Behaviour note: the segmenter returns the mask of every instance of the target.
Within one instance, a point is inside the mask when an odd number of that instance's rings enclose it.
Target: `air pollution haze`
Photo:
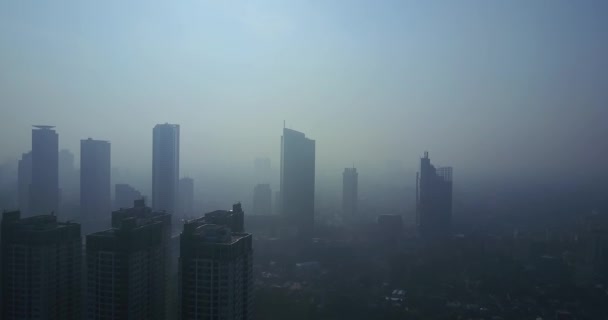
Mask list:
[[[235,205],[226,221],[237,221],[241,202],[247,222],[253,208],[268,208],[287,223],[302,223],[297,216],[311,206],[314,232],[299,225],[264,235],[269,238],[324,238],[334,228],[345,228],[357,235],[362,225],[341,216],[344,205],[381,227],[400,224],[391,215],[403,216],[405,228],[417,229],[427,215],[453,213],[455,218],[436,230],[423,228],[411,238],[433,234],[466,234],[499,224],[494,216],[509,222],[499,233],[519,234],[519,223],[530,225],[553,214],[586,213],[607,210],[608,156],[608,1],[596,0],[489,1],[485,0],[438,1],[396,0],[367,1],[275,0],[237,1],[188,0],[182,1],[25,1],[0,1],[0,209],[26,211],[19,199],[29,186],[18,181],[19,159],[33,148],[32,125],[50,125],[58,135],[58,150],[65,150],[59,161],[62,205],[58,218],[80,222],[79,181],[88,181],[81,164],[81,140],[90,138],[110,142],[112,206],[118,210],[115,184],[130,190],[126,204],[143,195],[147,202],[135,204],[133,210],[161,209],[148,199],[164,190],[153,191],[153,129],[160,124],[179,124],[177,144],[168,147],[167,159],[177,155],[176,173],[157,184],[185,185],[194,196],[171,195],[176,203],[164,209],[173,215],[172,235],[181,233],[181,220]],[[325,270],[333,270],[298,241],[302,254],[293,256],[283,271],[313,260]],[[284,128],[296,130],[315,142],[310,154],[292,146],[308,146],[307,141],[284,137]],[[374,289],[384,283],[397,289],[406,286],[391,276],[391,280],[366,278]],[[284,168],[284,148],[298,150],[293,171]],[[212,215],[190,227],[224,234],[208,226],[218,218]],[[256,261],[284,263],[264,249]],[[314,191],[311,202],[301,200],[305,184]],[[349,190],[356,205],[345,203],[343,191]],[[253,231],[254,247],[267,245]],[[390,258],[383,271],[402,264]],[[315,298],[318,305],[330,304],[330,298]],[[433,165],[423,166],[427,150]],[[475,226],[478,213],[487,225]],[[233,232],[243,228],[221,222]],[[95,228],[84,225],[82,237]],[[263,276],[279,272],[270,267]],[[272,318],[261,310],[259,318]],[[254,226],[273,224],[264,220]]]

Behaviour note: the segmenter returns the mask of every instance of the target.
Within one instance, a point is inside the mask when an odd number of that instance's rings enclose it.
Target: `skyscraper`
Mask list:
[[[27,216],[29,214],[30,196],[30,186],[32,178],[32,151],[24,153],[21,158],[18,162],[18,203],[19,209],[23,215]]]
[[[30,185],[30,207],[29,205],[30,214],[47,214],[58,211],[60,199],[60,194],[58,176],[58,134],[53,130],[53,126],[41,126],[35,126],[32,130],[32,181]]]
[[[266,215],[271,214],[272,209],[271,194],[271,189],[269,184],[258,184],[254,187],[253,202],[253,213],[256,215]]]
[[[179,135],[180,129],[179,125],[171,124],[157,124],[153,130],[153,155],[152,194],[152,207],[158,211],[166,211],[173,214],[177,212],[178,204],[179,162]]]
[[[61,193],[61,204],[64,205],[68,203],[75,205],[80,202],[79,193],[80,195],[80,176],[75,164],[75,158],[73,153],[65,148],[59,151],[58,169],[59,179],[59,185]]]
[[[266,158],[256,158],[254,162],[255,176],[255,184],[269,184],[271,181],[271,163],[270,159]]]
[[[115,184],[115,192],[114,209],[117,210],[123,208],[128,208],[132,206],[135,200],[142,199],[142,194],[137,190],[128,184]]]
[[[1,310],[0,318],[6,320],[19,319],[81,319],[81,248],[80,225],[75,223],[66,223],[58,222],[55,215],[42,215],[22,218],[19,211],[3,213],[1,227],[1,258],[2,296],[0,300]]]
[[[87,314],[90,319],[167,319],[167,313],[169,281],[169,244],[171,229],[171,214],[164,212],[155,212],[142,200],[136,200],[133,207],[112,212],[112,229],[87,235],[87,265],[88,301]]]
[[[111,171],[111,166],[110,143],[107,141],[95,140],[89,138],[85,140],[81,140],[80,167],[80,201],[81,217],[83,224],[83,230],[87,233],[104,229],[104,221],[109,221],[111,210],[111,183],[110,179]]]
[[[252,256],[252,238],[250,234],[244,233],[242,229],[244,216],[238,203],[231,211],[217,211],[207,214],[203,217],[186,222],[180,238],[179,277],[180,281],[180,319],[222,319],[231,320],[235,319],[244,320],[252,318],[253,293]]]
[[[180,209],[179,211],[181,216],[183,217],[192,215],[194,212],[194,180],[188,177],[184,177],[179,180],[179,205]]]
[[[452,167],[436,168],[432,165],[428,156],[428,152],[424,152],[424,156],[421,160],[420,171],[417,175],[416,188],[416,210],[417,214],[416,218],[420,234],[424,238],[431,240],[442,239],[449,236],[451,226],[452,208]]]
[[[342,207],[343,213],[345,217],[351,217],[357,214],[358,194],[358,174],[356,168],[345,168],[343,174],[343,186],[342,203]]]
[[[166,319],[166,296],[167,292],[166,255],[165,214],[155,216],[143,204],[142,200],[132,209],[127,209],[113,217],[113,228],[108,230],[87,235],[86,250],[87,272],[87,311],[88,319]]]
[[[281,139],[281,174],[280,178],[281,198],[281,207],[282,213],[288,226],[291,230],[289,233],[302,240],[308,240],[312,238],[314,225],[314,201],[315,179],[315,141],[310,139],[306,138],[304,133],[285,128],[284,127]]]

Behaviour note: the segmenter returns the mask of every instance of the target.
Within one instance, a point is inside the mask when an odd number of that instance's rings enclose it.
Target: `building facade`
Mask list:
[[[450,235],[452,214],[452,167],[435,168],[431,163],[426,151],[423,158],[421,158],[420,171],[417,175],[416,188],[416,219],[420,235],[428,240],[445,238]]]
[[[281,164],[280,177],[281,199],[281,211],[288,229],[287,236],[294,236],[299,239],[305,241],[310,240],[313,236],[314,231],[315,179],[315,141],[310,139],[306,138],[305,134],[291,129],[284,128],[281,140]]]
[[[152,196],[152,208],[157,211],[165,211],[173,214],[177,213],[178,205],[179,169],[180,131],[179,125],[171,124],[159,124],[154,127],[153,132]]]
[[[24,153],[21,158],[18,162],[18,205],[19,209],[24,216],[28,216],[29,212],[30,198],[30,186],[32,179],[32,155],[31,150],[30,152]]]
[[[90,138],[81,141],[80,164],[80,200],[81,220],[85,234],[96,231],[102,230],[107,228],[106,222],[110,221],[111,205],[111,162],[110,145],[109,141],[94,140]]]
[[[266,215],[271,214],[272,208],[272,203],[271,196],[272,192],[269,184],[258,184],[254,187],[253,198],[253,213],[256,215]]]
[[[35,126],[32,132],[32,176],[29,195],[30,203],[29,208],[30,214],[47,214],[56,213],[59,208],[60,200],[60,194],[58,172],[58,134],[54,131],[52,126]]]
[[[1,266],[0,273],[1,277],[0,318],[5,320],[40,319],[81,319],[81,265],[82,261],[81,246],[81,233],[79,224],[67,222],[58,222],[55,215],[42,215],[22,218],[19,211],[3,213],[1,225]]]
[[[242,320],[251,319],[253,310],[252,238],[250,234],[243,232],[244,217],[240,205],[234,207],[232,211],[215,211],[197,219],[186,222],[180,239],[179,280],[179,301],[180,319],[189,319]]]

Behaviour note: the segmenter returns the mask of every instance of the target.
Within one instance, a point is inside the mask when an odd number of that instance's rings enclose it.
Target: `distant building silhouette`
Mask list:
[[[73,153],[65,148],[59,151],[58,167],[59,177],[59,185],[62,205],[66,202],[70,202],[74,204],[78,204],[80,200],[79,195],[80,190],[79,186],[80,182],[80,176],[75,164],[75,158]]]
[[[180,210],[179,210],[181,217],[189,216],[194,213],[194,180],[188,177],[184,177],[179,180],[179,206]]]
[[[345,217],[351,217],[357,214],[358,200],[358,174],[356,168],[345,168],[343,174],[343,184],[342,203],[342,207],[343,213]]]
[[[438,239],[448,237],[451,229],[452,207],[452,167],[436,168],[432,165],[428,156],[428,152],[425,152],[424,156],[421,160],[420,171],[417,175],[416,188],[416,209],[417,213],[416,218],[420,234],[423,238],[432,239]]]
[[[22,158],[18,162],[18,205],[19,209],[24,216],[29,216],[30,194],[30,186],[32,179],[32,151],[22,154]]]
[[[157,124],[153,130],[153,165],[152,184],[152,208],[159,211],[163,210],[173,214],[177,213],[178,205],[179,169],[180,131],[179,125],[171,124]]]
[[[58,222],[55,215],[42,215],[22,218],[19,211],[3,212],[1,227],[1,268],[0,272],[2,289],[0,302],[1,310],[0,318],[4,320],[39,319],[81,319],[81,265],[82,261],[80,224],[65,222]]]
[[[244,216],[240,204],[235,204],[232,211],[219,210],[207,214],[203,217],[186,222],[180,238],[180,264],[179,268],[180,290],[180,319],[224,319],[228,320],[237,319],[252,319],[253,303],[252,236],[243,230]]]
[[[266,215],[271,214],[272,209],[272,205],[271,194],[272,192],[269,184],[258,184],[254,187],[253,198],[253,213],[256,215]]]
[[[29,208],[30,214],[48,214],[55,212],[59,209],[60,197],[58,174],[58,134],[54,131],[52,126],[35,126],[32,130],[32,181],[30,187],[30,204]]]
[[[254,162],[255,176],[255,184],[269,184],[271,181],[271,163],[270,159],[266,158],[256,158]]]
[[[103,223],[108,220],[111,209],[111,147],[109,141],[94,140],[90,138],[81,141],[80,160],[80,206],[83,229],[85,234],[107,228]]]
[[[146,207],[143,200],[137,200],[133,208],[119,210],[112,213],[112,229],[87,235],[86,250],[87,272],[87,311],[89,319],[166,319],[168,299],[168,273],[169,253],[168,249],[171,224],[171,215],[167,213],[153,212],[151,208]]]
[[[292,233],[298,238],[302,240],[308,240],[312,238],[314,230],[315,180],[315,141],[310,139],[306,138],[304,133],[285,128],[284,127],[281,139],[281,175],[280,179],[281,197],[281,207],[282,213],[289,228],[293,229]]]
[[[142,194],[137,190],[128,184],[115,184],[115,193],[114,208],[115,210],[123,208],[128,208],[132,206],[135,200],[142,199]]]

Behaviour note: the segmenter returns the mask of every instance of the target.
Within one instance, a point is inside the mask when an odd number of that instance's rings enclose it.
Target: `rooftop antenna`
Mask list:
[[[285,125],[286,121],[284,119],[283,124],[283,129],[287,128],[286,127],[286,123]]]

